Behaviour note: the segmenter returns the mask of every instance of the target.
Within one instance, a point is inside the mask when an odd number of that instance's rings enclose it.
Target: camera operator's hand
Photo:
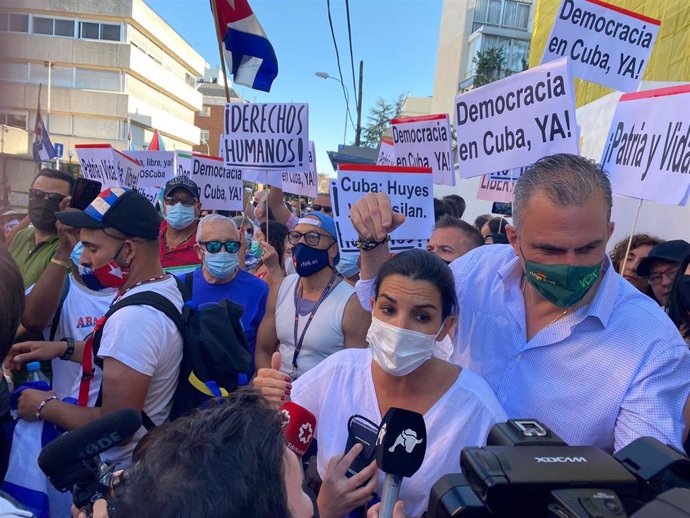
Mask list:
[[[40,361],[50,360],[62,356],[65,352],[68,344],[64,341],[27,341],[14,344],[11,348],[4,362],[5,369],[21,370],[27,362]]]
[[[94,503],[93,507],[93,511],[92,518],[108,518],[107,506],[107,502],[103,499],[99,499]],[[72,518],[89,518],[85,510],[84,509],[80,510],[73,505],[71,514]]]
[[[404,512],[404,505],[402,501],[398,500],[395,504],[393,511],[393,518],[409,518]],[[367,518],[379,518],[380,506],[381,506],[380,502],[370,508],[367,512]]]
[[[378,483],[378,471],[375,460],[358,473],[349,478],[346,477],[347,470],[362,450],[362,445],[358,443],[353,446],[347,454],[334,456],[330,460],[317,499],[319,514],[320,518],[341,518],[357,508],[366,505],[371,499]]]
[[[253,381],[254,386],[260,390],[262,394],[271,404],[277,408],[287,400],[288,400],[292,386],[291,378],[279,370],[281,363],[281,357],[279,352],[274,352],[271,358],[271,369],[263,368],[259,369],[256,376]]]

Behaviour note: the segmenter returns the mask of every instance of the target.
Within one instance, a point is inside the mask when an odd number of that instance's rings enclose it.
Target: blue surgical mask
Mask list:
[[[293,256],[296,272],[301,277],[307,277],[317,273],[330,265],[329,260],[328,251],[314,248],[309,246],[304,243],[299,243],[293,247]]]
[[[215,254],[204,252],[203,263],[208,272],[216,279],[223,279],[229,277],[238,268],[239,264],[238,254],[236,253],[231,254],[221,250],[221,251]]]
[[[340,259],[336,266],[336,269],[343,277],[348,278],[357,275],[360,271],[358,264],[359,254],[353,254],[341,254]]]
[[[83,243],[79,240],[74,247],[71,253],[70,257],[72,262],[76,267],[80,267],[80,258],[82,254],[83,248]]]
[[[165,219],[169,225],[178,230],[186,228],[193,224],[194,220],[196,219],[195,210],[195,206],[186,207],[181,203],[179,202],[171,206],[166,206],[165,213]]]

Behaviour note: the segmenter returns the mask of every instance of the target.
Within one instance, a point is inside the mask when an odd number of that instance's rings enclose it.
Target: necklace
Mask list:
[[[545,326],[543,327],[549,327],[554,324],[558,321],[569,312],[572,308],[567,308],[560,313],[550,322]],[[522,278],[521,286],[521,290],[523,295],[523,300],[525,297],[525,290],[526,278],[524,275]]]
[[[167,275],[165,272],[164,274],[141,281],[131,286],[126,289],[121,293],[118,292],[114,300],[117,300],[123,296],[129,291],[134,288],[138,287],[144,284],[158,281],[164,279]]]

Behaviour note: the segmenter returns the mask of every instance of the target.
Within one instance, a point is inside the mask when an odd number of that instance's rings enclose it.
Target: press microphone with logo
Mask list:
[[[301,457],[307,452],[312,441],[314,435],[316,424],[316,418],[312,413],[303,407],[291,401],[283,404],[279,409],[284,421],[283,431],[284,433],[287,447]]]
[[[96,496],[105,494],[109,486],[110,467],[101,463],[99,455],[133,436],[141,426],[141,414],[133,409],[123,409],[93,421],[59,437],[42,449],[38,459],[38,466],[59,491],[73,490],[75,505],[79,508],[84,507]]]
[[[398,497],[403,478],[409,478],[415,474],[421,466],[425,455],[427,439],[426,429],[423,416],[417,412],[391,407],[382,420],[376,441],[375,456],[378,468],[385,473],[379,514],[380,518],[392,518],[394,505]]]

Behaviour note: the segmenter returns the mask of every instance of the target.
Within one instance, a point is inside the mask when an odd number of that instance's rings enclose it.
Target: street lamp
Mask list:
[[[201,138],[200,140],[202,145],[203,144],[206,145],[207,152],[207,156],[210,156],[210,150],[208,141],[205,139]]]
[[[325,79],[332,79],[338,82],[342,85],[344,94],[345,94],[346,107],[345,124],[344,128],[343,145],[347,144],[346,143],[346,139],[348,122],[349,114],[349,96],[347,88],[341,80],[335,77],[331,76],[327,73],[323,72],[315,72],[314,75],[320,78]]]

